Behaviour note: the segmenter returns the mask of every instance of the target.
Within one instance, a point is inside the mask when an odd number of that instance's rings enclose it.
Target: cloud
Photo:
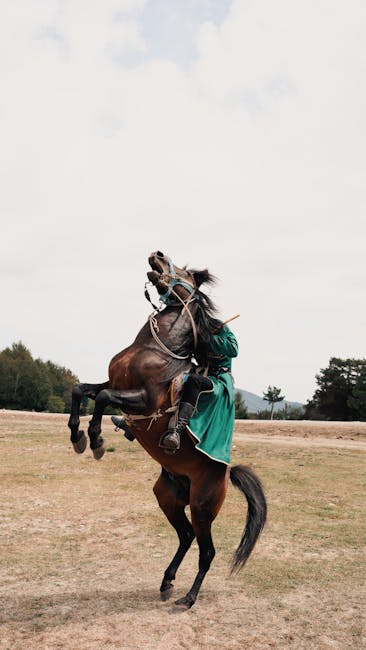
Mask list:
[[[166,250],[180,263],[207,266],[222,279],[214,294],[226,317],[241,310],[243,318],[234,325],[243,349],[237,367],[237,385],[255,391],[279,382],[290,399],[305,399],[312,391],[315,373],[332,353],[363,354],[363,338],[359,329],[342,320],[342,305],[360,304],[364,231],[365,106],[364,43],[366,10],[362,2],[282,0],[278,2],[235,0],[220,18],[215,2],[190,3],[185,17],[190,26],[183,43],[189,66],[176,56],[170,42],[158,52],[150,2],[22,1],[6,3],[0,27],[2,89],[0,179],[3,187],[1,207],[5,227],[0,244],[2,256],[13,269],[33,268],[20,287],[19,278],[8,281],[3,296],[9,306],[2,345],[9,345],[17,334],[26,341],[38,357],[47,355],[88,379],[104,379],[108,357],[132,339],[149,310],[142,297],[147,255],[154,249]]]

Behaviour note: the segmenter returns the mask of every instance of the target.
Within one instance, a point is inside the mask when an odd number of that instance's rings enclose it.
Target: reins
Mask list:
[[[190,355],[181,356],[176,354],[167,348],[163,342],[159,338],[157,334],[159,330],[156,318],[152,313],[149,318],[150,330],[153,337],[163,351],[170,356],[176,359],[181,360],[188,359]]]
[[[159,328],[157,320],[155,316],[155,311],[149,316],[149,320],[150,330],[152,335],[154,339],[158,344],[161,349],[167,354],[173,358],[180,360],[188,359],[191,355],[188,354],[183,356],[178,355],[173,352],[162,342],[158,336]],[[198,337],[197,332],[197,328],[190,310],[189,311],[188,305],[196,298],[192,297],[187,302],[182,300],[178,294],[172,289],[172,293],[182,302],[183,306],[181,313],[182,314],[185,309],[189,316],[191,322],[194,340],[194,351],[196,350],[197,346]]]
[[[182,304],[183,308],[181,313],[183,313],[183,309],[185,309],[189,317],[191,322],[194,340],[194,351],[195,351],[197,347],[198,339],[197,328],[193,317],[191,312],[188,308],[188,305],[196,299],[194,296],[195,290],[193,292],[189,300],[185,301],[175,292],[173,288],[171,288],[171,292],[175,295]]]

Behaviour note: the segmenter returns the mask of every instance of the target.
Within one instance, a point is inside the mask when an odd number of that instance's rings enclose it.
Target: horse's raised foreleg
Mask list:
[[[110,405],[121,409],[122,411],[133,414],[139,414],[144,412],[147,407],[147,394],[145,389],[120,391],[116,389],[103,388],[95,397],[95,406],[92,418],[89,423],[88,432],[90,440],[90,447],[96,460],[99,460],[105,454],[104,441],[101,435],[101,424],[104,411],[106,407]]]
[[[215,554],[215,550],[212,539],[211,532],[212,523],[217,515],[226,495],[227,481],[225,477],[226,470],[223,465],[216,478],[211,474],[210,479],[202,475],[200,479],[200,485],[192,485],[190,502],[193,530],[195,534],[199,548],[199,569],[193,584],[191,588],[184,597],[176,601],[175,605],[186,609],[191,607],[195,602],[203,581],[209,569]]]
[[[163,579],[160,587],[161,599],[166,600],[170,597],[173,587],[172,581],[175,579],[177,571],[195,536],[191,525],[184,511],[185,507],[189,502],[189,480],[185,477],[177,477],[176,481],[173,476],[172,478],[163,468],[161,475],[155,484],[153,489],[160,507],[173,527],[175,528],[179,539],[179,547],[171,562],[165,571]]]
[[[109,386],[109,381],[102,384],[90,384],[84,383],[75,385],[72,391],[72,399],[70,415],[68,425],[71,431],[71,435],[70,438],[76,453],[82,453],[85,451],[87,439],[83,431],[79,431],[79,427],[80,421],[79,417],[80,413],[80,406],[83,395],[92,398],[90,399],[95,399],[98,393]]]

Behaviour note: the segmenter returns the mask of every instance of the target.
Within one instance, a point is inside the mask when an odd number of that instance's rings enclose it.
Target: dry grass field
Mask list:
[[[228,574],[229,560],[241,537],[247,507],[241,495],[231,486],[213,532],[217,554],[194,608],[178,614],[171,603],[159,601],[159,587],[163,571],[177,547],[176,537],[157,505],[151,489],[160,469],[136,443],[128,443],[105,418],[104,431],[109,451],[99,463],[94,460],[89,449],[80,457],[74,453],[68,440],[67,416],[13,413],[0,411],[1,496],[0,615],[0,650],[96,649],[141,650],[239,650],[290,649],[299,650],[359,650],[366,647],[365,627],[366,455],[366,424],[239,422],[236,426],[232,462],[250,464],[263,481],[268,501],[269,521],[244,571],[231,579]],[[183,563],[176,580],[176,598],[186,593],[196,571],[198,556],[195,544]]]

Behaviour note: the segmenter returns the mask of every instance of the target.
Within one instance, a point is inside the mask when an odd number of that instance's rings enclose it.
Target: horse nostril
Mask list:
[[[157,251],[156,254],[156,256],[160,258],[164,258],[164,254],[160,251]]]

